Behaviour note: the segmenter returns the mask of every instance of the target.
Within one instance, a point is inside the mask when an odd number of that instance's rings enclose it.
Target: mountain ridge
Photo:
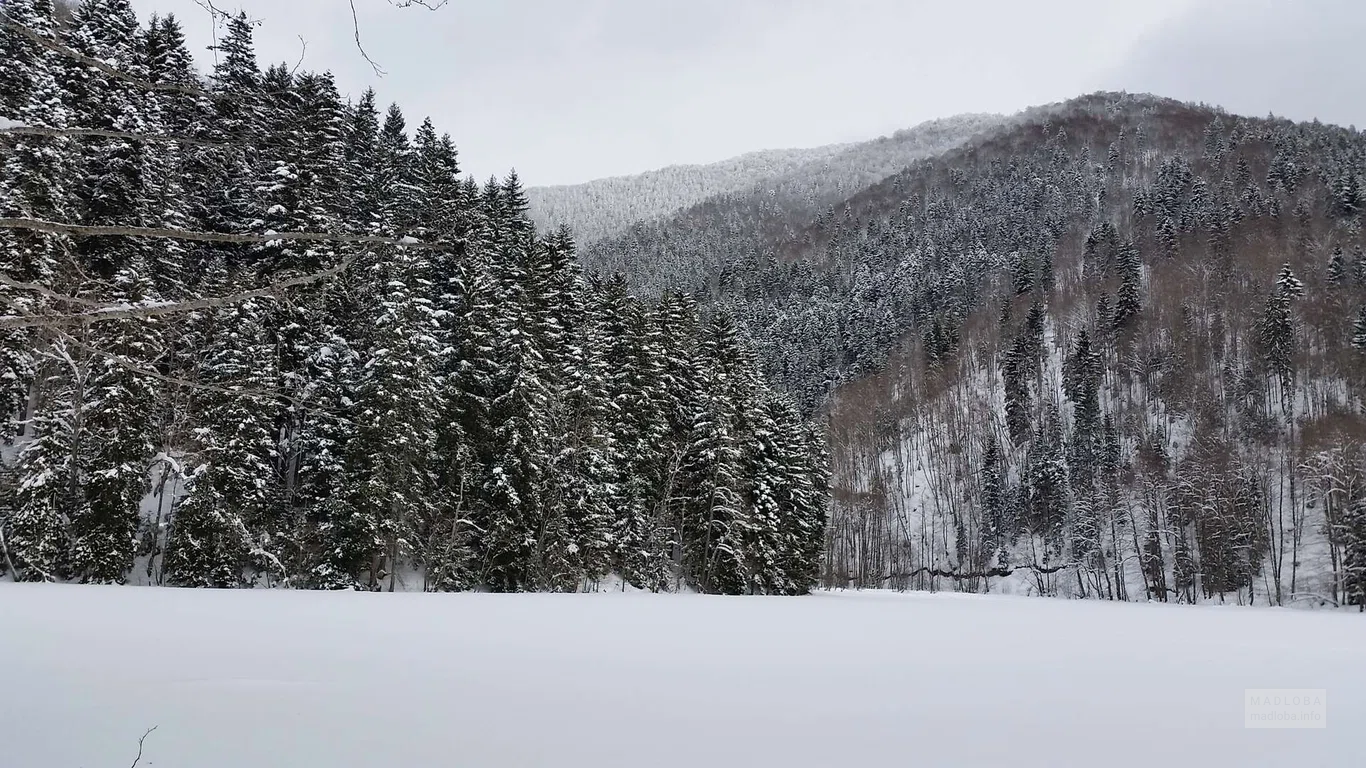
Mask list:
[[[966,113],[929,121],[886,135],[863,141],[837,143],[808,148],[765,149],[748,152],[711,163],[675,164],[634,174],[611,176],[576,184],[531,187],[526,190],[532,218],[541,229],[552,230],[568,224],[581,244],[588,244],[615,236],[635,224],[666,218],[719,195],[738,194],[780,178],[799,174],[842,159],[845,164],[857,161],[857,154],[877,156],[880,149],[892,148],[926,130],[958,124],[986,124],[1001,117],[982,113]],[[875,176],[879,170],[865,167],[863,173]]]
[[[663,221],[638,223],[618,238],[589,244],[580,255],[591,270],[620,273],[643,293],[692,292],[709,312],[732,316],[746,329],[768,377],[829,427],[836,495],[824,564],[827,586],[886,586],[1196,602],[1366,602],[1366,360],[1366,247],[1361,228],[1366,142],[1361,132],[1330,125],[1233,115],[1218,108],[1145,94],[1100,92],[1023,111],[1000,126],[959,139],[827,206],[802,195],[800,184],[777,195],[717,195]]]

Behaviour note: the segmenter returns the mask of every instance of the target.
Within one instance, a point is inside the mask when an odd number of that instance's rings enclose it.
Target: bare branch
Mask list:
[[[138,745],[138,753],[130,767],[131,768],[136,768],[142,756],[144,742],[148,735],[149,735],[159,727],[154,725],[150,728],[139,738]]]
[[[0,27],[11,30],[52,51],[93,68],[110,77],[148,91],[180,94],[202,99],[225,101],[242,101],[241,97],[224,93],[214,93],[199,87],[170,83],[157,83],[127,73],[98,59],[83,54],[26,26],[13,21],[0,4]],[[217,9],[207,0],[196,0],[202,7],[226,15],[223,11]],[[266,96],[279,95],[278,90],[261,94]]]
[[[362,56],[371,66],[377,76],[383,77],[386,73],[369,55],[366,51],[362,43],[360,34],[358,16],[354,0],[348,0],[353,20],[353,28],[355,43]]]
[[[301,44],[301,53],[290,73],[292,77],[298,72],[303,62],[307,52],[308,44],[307,40],[301,35],[297,35],[298,38]]]
[[[216,7],[212,0],[193,0],[196,4],[210,14],[216,23],[219,21],[226,21],[230,19],[230,15],[225,11]]]
[[[46,286],[40,284],[16,281],[0,272],[0,285],[6,286],[17,289],[36,293],[47,298],[60,302],[95,308],[105,308],[107,304],[97,301],[59,293]]]
[[[416,248],[441,248],[440,244],[423,242],[410,237],[394,238],[384,236],[293,232],[268,233],[259,235],[209,232],[202,231],[145,227],[80,225],[29,218],[0,218],[0,228],[27,230],[74,237],[98,237],[117,236],[157,238],[235,244],[259,244],[283,241],[328,242],[387,245]]]
[[[341,423],[352,425],[356,424],[352,419],[333,410],[307,401],[279,390],[268,390],[229,384],[218,385],[195,381],[162,373],[154,368],[138,364],[122,356],[84,343],[65,331],[60,331],[61,337],[66,343],[104,359],[128,371],[169,384],[190,389],[272,402],[283,400],[313,415],[326,417]]]
[[[377,76],[384,77],[387,73],[366,51],[361,40],[358,17],[355,0],[348,0],[353,22],[353,33],[356,46],[364,59],[372,68]],[[433,11],[437,10],[447,5],[448,0],[387,0],[391,6],[401,9],[405,8],[418,7]]]
[[[0,316],[0,330],[29,327],[87,325],[132,318],[142,318],[181,313],[237,303],[254,298],[273,296],[291,288],[313,283],[341,274],[355,261],[353,256],[327,269],[278,281],[257,289],[224,296],[212,297],[176,302],[167,302],[120,306],[107,306],[90,312],[64,315],[12,315]]]
[[[84,128],[56,128],[37,126],[11,126],[0,129],[0,136],[10,135],[57,137],[93,137],[128,140],[133,141],[175,143],[192,146],[223,147],[234,146],[230,143],[167,135],[156,135]]]

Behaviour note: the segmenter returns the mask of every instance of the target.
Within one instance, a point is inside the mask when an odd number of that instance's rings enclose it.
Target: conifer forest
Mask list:
[[[799,596],[819,587],[1007,593],[1122,601],[1366,607],[1366,137],[1358,128],[1240,114],[1147,94],[1099,92],[1009,115],[967,114],[931,121],[873,141],[762,153],[575,185],[527,188],[515,171],[482,182],[462,172],[458,137],[370,91],[341,94],[332,73],[258,61],[248,17],[227,17],[209,72],[198,68],[175,17],[137,18],[130,0],[2,0],[0,33],[0,574],[12,581],[384,591],[585,591],[603,588]]]
[[[258,64],[246,15],[228,20],[211,73],[197,73],[175,18],[136,19],[128,0],[88,0],[59,20],[51,0],[6,0],[0,7],[0,406],[5,451],[0,486],[0,569],[14,580],[379,590],[573,591],[612,575],[639,589],[778,594],[803,594],[817,583],[829,498],[825,437],[783,393],[765,383],[757,356],[733,317],[679,292],[639,297],[622,277],[584,272],[569,229],[537,232],[516,173],[482,183],[462,175],[454,140],[368,92],[344,99],[329,73]]]

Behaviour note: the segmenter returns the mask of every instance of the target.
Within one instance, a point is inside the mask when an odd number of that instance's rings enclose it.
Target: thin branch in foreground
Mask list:
[[[241,97],[225,93],[215,93],[200,87],[171,83],[159,83],[150,81],[125,72],[105,62],[81,53],[60,42],[12,20],[0,4],[0,27],[13,31],[49,50],[95,69],[108,76],[150,92],[176,93],[202,99],[219,101],[240,102]],[[270,91],[260,95],[270,96],[284,93],[279,91]],[[217,46],[215,41],[215,54]]]
[[[121,356],[84,343],[64,331],[60,333],[64,342],[93,355],[100,357],[128,371],[172,385],[194,390],[216,393],[268,402],[285,401],[297,408],[316,416],[323,416],[344,424],[358,426],[350,417],[320,405],[312,404],[303,399],[282,391],[205,383],[165,374]]]
[[[57,128],[38,126],[19,125],[19,126],[0,127],[0,136],[9,135],[53,137],[89,137],[119,139],[144,142],[165,143],[174,143],[190,146],[223,147],[234,146],[231,143],[177,136],[147,134],[84,128]]]
[[[184,301],[121,306],[110,306],[85,313],[62,315],[12,315],[0,316],[0,330],[49,326],[89,325],[123,319],[142,318],[181,313],[238,303],[253,298],[273,296],[290,288],[316,282],[341,274],[354,262],[354,257],[350,257],[327,269],[275,282],[261,288],[224,296],[203,298]]]
[[[424,242],[412,237],[393,238],[384,236],[295,232],[269,232],[262,234],[238,234],[176,229],[127,226],[80,225],[29,218],[0,218],[0,228],[27,230],[74,237],[141,237],[235,244],[265,244],[283,241],[332,242],[359,244],[390,245],[414,248],[442,248],[441,244]]]
[[[0,285],[16,289],[35,293],[55,301],[89,307],[93,309],[101,309],[107,307],[107,303],[60,293],[40,284],[18,281],[12,279],[0,272]]]
[[[361,55],[372,68],[377,76],[384,77],[387,73],[368,53],[362,44],[355,0],[348,0],[353,22],[353,33],[356,46]],[[419,7],[430,11],[434,11],[446,6],[449,0],[387,0],[391,6],[401,9]]]
[[[0,26],[15,32],[48,49],[93,68],[111,77],[147,90],[178,93],[199,97],[210,96],[200,89],[172,84],[155,83],[126,73],[100,60],[83,54],[26,26],[13,21],[0,6]]]
[[[145,732],[138,740],[138,753],[130,767],[131,768],[136,768],[140,761],[143,753],[144,742],[148,735],[149,735],[159,727],[154,725]]]
[[[361,39],[357,11],[354,0],[348,0],[352,17],[353,23],[354,40],[357,48],[367,63],[369,63],[376,75],[382,77],[387,73],[372,59],[363,46]]]

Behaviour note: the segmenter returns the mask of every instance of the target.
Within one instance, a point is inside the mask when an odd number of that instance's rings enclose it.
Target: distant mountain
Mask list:
[[[580,257],[594,270],[621,273],[645,293],[684,290],[745,327],[770,379],[829,424],[836,497],[827,544],[826,583],[1182,601],[1366,603],[1366,240],[1362,233],[1366,134],[1337,126],[1234,116],[1217,109],[1145,95],[1098,93],[955,131],[911,132],[924,154],[882,178],[874,170],[855,183],[844,155],[707,201],[585,248]]]
[[[651,220],[674,213],[712,196],[737,191],[754,185],[756,180],[778,175],[837,154],[848,146],[838,144],[808,149],[785,149],[757,151],[715,163],[676,165],[639,174],[606,178],[579,184],[527,188],[531,216],[541,229],[551,231],[562,225],[571,226],[579,243],[589,243],[616,234],[637,222]]]
[[[826,159],[810,162],[781,174],[758,179],[742,190],[713,196],[672,216],[637,223],[617,236],[588,244],[579,255],[590,271],[625,274],[636,289],[651,295],[674,289],[695,291],[714,282],[728,266],[744,256],[769,252],[776,247],[791,248],[802,230],[842,201],[922,159],[939,155],[1001,125],[1006,119],[995,115],[967,115],[927,122],[889,137],[848,146]]]
[[[805,178],[819,179],[823,196],[842,198],[899,170],[912,162],[1001,119],[993,115],[963,115],[953,118],[938,120],[870,141],[809,148],[756,151],[712,164],[678,165],[635,175],[606,178],[582,184],[528,188],[531,216],[541,229],[549,231],[566,224],[571,227],[580,245],[616,236],[638,222],[650,222],[674,214],[711,198],[741,193]]]

